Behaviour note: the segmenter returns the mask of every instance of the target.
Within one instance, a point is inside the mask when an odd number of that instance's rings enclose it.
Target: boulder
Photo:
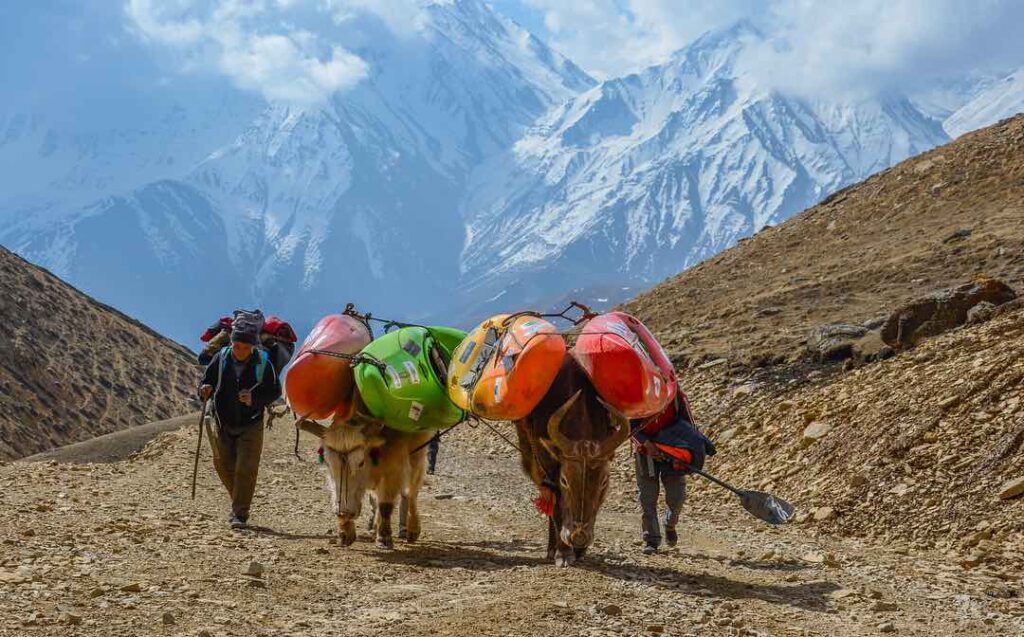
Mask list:
[[[999,498],[1005,500],[1012,499],[1024,494],[1024,476],[1004,483],[1000,489]]]
[[[846,324],[834,324],[821,326],[812,329],[807,339],[807,348],[814,358],[821,362],[829,362],[845,360],[853,357],[855,352],[854,342],[868,334],[868,329],[862,326]]]
[[[981,277],[970,283],[955,287],[941,290],[912,301],[893,312],[881,327],[881,336],[885,343],[897,350],[912,347],[924,338],[941,334],[967,323],[970,310],[982,303],[990,303],[994,308],[1017,298],[1016,292],[1002,281]]]
[[[967,324],[979,324],[987,321],[994,317],[997,306],[987,301],[983,301],[970,309],[967,314]]]
[[[828,434],[832,430],[832,425],[824,422],[811,422],[805,429],[802,435],[801,441],[801,445],[805,447],[813,444]]]

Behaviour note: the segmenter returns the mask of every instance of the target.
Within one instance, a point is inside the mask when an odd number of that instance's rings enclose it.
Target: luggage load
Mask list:
[[[636,318],[621,312],[610,312],[593,318],[584,325],[571,353],[587,374],[599,394],[605,401],[631,419],[649,417],[662,412],[674,399],[678,390],[674,370],[667,356],[648,329]]]
[[[364,323],[353,317],[336,314],[326,316],[318,322],[300,348],[286,375],[284,389],[288,404],[297,417],[318,420],[331,418],[337,415],[343,418],[349,417],[353,408],[355,383],[353,367],[350,360],[329,355],[334,354],[354,355],[371,342],[370,331]]]
[[[467,336],[455,351],[448,379],[448,393],[455,404],[480,418],[491,420],[519,420],[526,417],[546,394],[558,373],[566,352],[566,343],[553,324],[532,314],[525,313],[516,315],[501,314],[484,321]]]
[[[449,427],[463,420],[466,413],[451,401],[446,390],[446,381],[452,353],[467,334],[463,331],[450,328],[407,326],[381,336],[362,349],[360,355],[368,359],[355,364],[355,380],[361,398],[372,416],[381,420],[391,429],[408,432],[419,432]]]

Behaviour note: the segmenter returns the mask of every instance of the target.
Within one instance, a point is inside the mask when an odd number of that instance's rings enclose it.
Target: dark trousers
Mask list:
[[[661,528],[659,524],[658,507],[661,487],[664,486],[666,509],[662,522],[666,528],[676,528],[686,496],[685,476],[680,472],[673,469],[670,463],[652,461],[647,455],[635,454],[636,478],[640,503],[642,510],[642,528],[644,541],[659,547],[661,540]]]
[[[262,421],[249,426],[234,436],[218,426],[215,435],[209,430],[214,459],[214,465],[218,475],[232,500],[232,514],[244,521],[248,519],[251,504],[256,485],[263,444],[263,426]]]
[[[430,440],[428,445],[427,462],[427,469],[429,473],[434,473],[438,454],[439,451],[440,439],[439,435],[435,434]]]

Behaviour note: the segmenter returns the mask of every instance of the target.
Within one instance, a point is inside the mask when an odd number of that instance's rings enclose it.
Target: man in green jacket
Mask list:
[[[213,413],[216,424],[216,434],[211,435],[215,468],[232,501],[230,524],[231,528],[242,528],[247,524],[262,452],[264,411],[281,395],[281,384],[264,351],[257,348],[259,341],[259,327],[254,323],[236,320],[231,333],[230,345],[215,354],[207,367],[199,389],[200,399],[213,399]]]

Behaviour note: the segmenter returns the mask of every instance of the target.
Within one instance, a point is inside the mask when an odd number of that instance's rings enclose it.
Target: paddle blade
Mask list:
[[[787,523],[792,519],[795,509],[791,504],[770,494],[756,491],[744,490],[740,496],[742,505],[748,512],[767,523],[776,525]]]

